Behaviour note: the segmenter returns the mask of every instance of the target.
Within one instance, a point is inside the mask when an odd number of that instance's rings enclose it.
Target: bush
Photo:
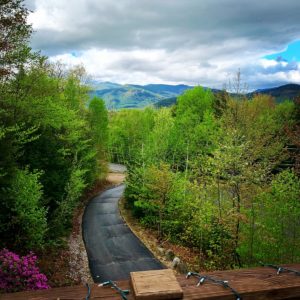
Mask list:
[[[20,256],[6,249],[0,250],[0,291],[9,292],[15,292],[25,290],[29,290],[48,289],[47,278],[44,274],[40,273],[39,268],[36,266],[37,258],[32,252],[25,256],[20,257]]]
[[[52,221],[50,225],[51,230],[50,237],[61,236],[65,236],[68,234],[72,224],[72,218],[74,210],[78,205],[80,196],[81,196],[87,184],[84,181],[84,176],[86,171],[76,166],[74,166],[71,172],[70,177],[65,189],[66,195],[64,199],[60,203],[56,211],[55,212],[55,216]]]
[[[253,203],[253,208],[248,217],[251,221],[247,229],[246,225],[244,230],[248,240],[249,246],[245,243],[240,249],[241,256],[248,262],[250,258],[255,261],[260,261],[272,263],[291,263],[298,262],[300,258],[300,204],[299,200],[300,196],[300,180],[294,172],[290,170],[285,170],[275,176],[271,183],[269,190],[263,192],[258,195]]]
[[[47,230],[46,210],[42,205],[41,200],[43,192],[41,183],[39,181],[40,173],[36,172],[31,172],[27,169],[23,170],[17,170],[13,183],[11,193],[12,195],[11,208],[13,216],[11,224],[13,231],[19,233],[14,238],[16,244],[24,246],[26,249],[39,248],[43,247],[45,235]]]

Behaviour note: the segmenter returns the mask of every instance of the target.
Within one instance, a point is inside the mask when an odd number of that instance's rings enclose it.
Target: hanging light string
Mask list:
[[[90,287],[88,283],[86,283],[87,290],[88,290],[87,294],[85,298],[85,300],[89,300],[90,298],[91,291]]]
[[[283,272],[288,272],[293,273],[299,276],[300,276],[300,271],[291,269],[276,265],[270,264],[265,264],[261,262],[260,263],[261,265],[265,267],[269,267],[277,270],[277,275],[278,275]]]
[[[110,280],[106,281],[98,285],[99,286],[103,287],[104,286],[112,286],[110,287],[114,289],[119,293],[123,300],[128,300],[126,296],[127,295],[129,294],[129,290],[123,290],[118,287],[117,284]]]
[[[207,280],[220,285],[227,289],[230,289],[235,296],[236,296],[236,300],[242,300],[242,298],[237,291],[228,284],[228,281],[225,281],[217,279],[214,278],[206,275],[202,275],[198,273],[192,272],[188,272],[186,276],[186,278],[188,278],[192,276],[195,277],[197,277],[199,280],[197,284],[197,286],[199,286],[204,283],[205,280]]]

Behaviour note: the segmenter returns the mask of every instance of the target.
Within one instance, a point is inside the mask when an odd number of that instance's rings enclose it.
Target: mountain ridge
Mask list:
[[[97,96],[103,99],[108,109],[136,108],[140,108],[144,107],[148,105],[153,105],[161,100],[173,97],[176,97],[183,93],[186,90],[194,87],[182,84],[175,85],[159,84],[138,85],[130,84],[123,85],[115,83],[109,82],[93,82],[91,85],[93,90],[91,92],[91,97]]]
[[[92,90],[90,94],[92,96],[97,96],[103,99],[108,109],[137,108],[142,108],[146,106],[153,105],[156,107],[161,107],[170,106],[176,103],[177,97],[189,89],[191,89],[195,86],[191,86],[183,84],[172,85],[164,84],[149,84],[145,85],[129,84],[121,84],[110,82],[97,82],[95,81],[91,83]],[[248,98],[252,97],[256,94],[268,94],[274,97],[277,102],[281,102],[287,99],[293,100],[296,96],[300,94],[300,85],[298,84],[289,83],[284,85],[268,88],[258,89],[252,92],[246,94]],[[222,91],[217,89],[211,89],[214,94]],[[202,87],[206,89],[208,87]]]

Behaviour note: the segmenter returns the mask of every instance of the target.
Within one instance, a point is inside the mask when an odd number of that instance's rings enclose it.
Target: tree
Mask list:
[[[79,200],[85,188],[91,186],[102,174],[98,173],[97,161],[105,160],[104,154],[99,149],[104,149],[105,138],[97,132],[98,120],[91,124],[90,115],[86,105],[89,98],[88,87],[82,83],[84,72],[82,66],[71,70],[58,72],[45,58],[31,53],[28,43],[32,28],[26,24],[26,18],[29,12],[24,6],[22,0],[0,0],[1,7],[0,16],[0,64],[0,202],[1,206],[0,215],[0,230],[2,246],[10,245],[27,249],[31,247],[42,247],[47,240],[57,240],[68,233],[74,208],[78,205]],[[91,113],[96,119],[102,108],[101,103],[91,103]],[[105,111],[100,119],[107,123],[107,118]]]
[[[145,152],[144,150],[146,142],[148,144],[150,133],[154,125],[154,117],[156,113],[152,108],[147,108],[144,110],[124,110],[117,112],[110,113],[109,132],[109,151],[112,161],[128,164],[129,163],[133,164],[138,163],[145,158],[144,156]]]
[[[277,105],[272,97],[265,95],[257,95],[250,99],[241,96],[240,74],[238,74],[235,89],[239,96],[234,98],[225,92],[215,98],[210,91],[198,87],[185,93],[179,97],[177,106],[171,109],[148,111],[134,110],[111,113],[110,124],[110,146],[113,146],[115,158],[121,157],[128,165],[129,172],[125,194],[128,206],[143,225],[158,230],[159,237],[197,249],[199,254],[199,268],[231,268],[237,265],[254,264],[260,259],[285,262],[296,261],[299,256],[299,188],[297,175],[281,171],[293,165],[288,155],[287,146],[298,147],[298,111],[290,100]],[[276,180],[271,179],[277,173]],[[297,162],[296,156],[292,162]],[[276,240],[276,245],[271,244]],[[289,257],[283,253],[289,253]]]
[[[26,169],[24,170],[18,170],[18,171],[13,183],[11,196],[12,216],[11,226],[14,233],[13,239],[15,246],[19,245],[23,245],[28,249],[36,248],[35,249],[43,247],[47,229],[46,210],[42,203],[42,186],[39,181],[40,173],[31,173]]]
[[[175,152],[176,150],[172,147],[175,143],[173,134],[174,130],[174,119],[171,114],[171,110],[167,108],[162,108],[157,111],[154,116],[154,124],[153,128],[149,134],[149,139],[145,144],[144,151],[146,163],[154,164],[158,164],[161,162],[167,162],[172,163]]]
[[[187,156],[192,162],[198,155],[209,154],[214,148],[214,141],[218,132],[218,125],[214,115],[214,96],[210,90],[206,90],[201,87],[197,87],[191,90],[188,90],[181,96],[178,99],[176,110],[174,133],[175,138],[173,147],[177,150],[176,157],[180,170],[186,169]]]
[[[289,139],[290,145],[289,149],[292,160],[293,166],[295,171],[298,176],[300,176],[300,96],[298,96],[295,100],[295,111],[294,120],[296,120],[292,126],[286,126],[285,130],[287,134]]]
[[[300,218],[300,181],[296,174],[290,170],[284,170],[273,178],[270,187],[266,190],[260,193],[255,197],[253,210],[255,217],[254,221],[255,231],[253,235],[250,235],[252,244],[252,255],[249,255],[249,250],[245,247],[241,248],[247,260],[266,261],[279,264],[299,261],[300,257],[300,226],[299,222]]]
[[[94,97],[91,101],[89,105],[89,112],[88,119],[90,128],[90,132],[93,145],[97,153],[96,154],[97,162],[95,168],[96,176],[99,176],[99,174],[105,174],[106,166],[107,153],[108,133],[108,116],[104,101],[100,98]]]
[[[103,151],[107,144],[108,136],[108,117],[107,112],[104,101],[100,98],[94,97],[91,101],[89,105],[89,122],[91,129],[92,137],[95,144],[98,149],[99,147],[99,151]]]
[[[29,11],[24,5],[22,0],[1,0],[0,3],[0,82],[2,82],[9,78],[19,70],[22,65],[26,62],[31,55],[28,43],[32,30],[31,26],[26,22]]]
[[[174,175],[169,169],[169,165],[162,163],[158,166],[153,166],[155,165],[150,166],[146,173],[146,185],[151,192],[152,201],[158,208],[158,223],[157,221],[158,229],[158,236],[160,240],[163,236],[162,227],[162,223],[164,219],[164,211],[166,206],[169,199],[170,193],[173,188],[174,180]]]
[[[224,90],[215,94],[214,102],[213,106],[214,108],[215,114],[217,117],[221,117],[228,107],[228,103],[229,99],[230,98],[229,93]]]

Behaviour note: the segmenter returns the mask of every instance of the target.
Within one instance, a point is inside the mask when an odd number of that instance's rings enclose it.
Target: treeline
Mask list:
[[[299,101],[295,103],[289,101],[276,105],[271,97],[259,94],[252,99],[233,99],[225,92],[215,96],[208,90],[197,87],[179,97],[176,106],[170,108],[120,111],[111,114],[109,125],[109,151],[113,160],[127,165],[129,170],[126,192],[126,203],[141,223],[156,230],[160,239],[166,239],[193,248],[199,255],[199,266],[210,269],[219,268],[223,269],[244,265],[256,265],[259,261],[283,263],[300,261],[300,199],[299,160]]]
[[[40,54],[32,52],[28,45],[31,29],[25,22],[29,11],[22,5],[22,1],[14,0],[1,2],[1,36],[0,53],[1,59],[0,78],[0,222],[1,248],[5,247],[25,253],[29,250],[36,250],[50,244],[57,244],[61,238],[68,234],[74,210],[85,189],[91,186],[105,171],[105,147],[107,139],[107,114],[103,101],[96,98],[89,100],[89,88],[83,84],[84,71],[79,67],[68,71],[60,65],[51,65]]]

